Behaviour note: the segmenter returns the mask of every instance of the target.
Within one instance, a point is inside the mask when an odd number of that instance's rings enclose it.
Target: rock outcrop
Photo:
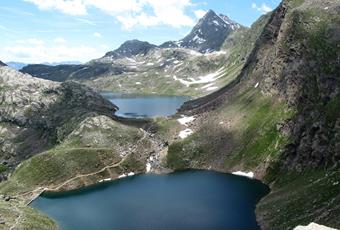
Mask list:
[[[33,154],[38,153],[51,147],[65,138],[79,122],[89,116],[102,115],[112,116],[117,109],[114,105],[89,88],[74,82],[57,83],[32,77],[27,74],[23,74],[15,70],[8,67],[0,67],[0,157],[1,163],[10,168],[16,165]]]

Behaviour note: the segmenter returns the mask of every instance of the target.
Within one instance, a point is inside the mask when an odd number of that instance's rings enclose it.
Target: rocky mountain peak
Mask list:
[[[106,53],[104,57],[110,57],[116,59],[120,58],[129,57],[140,54],[145,54],[150,50],[156,47],[157,46],[144,41],[140,41],[135,39],[134,40],[130,40],[125,42],[117,49],[113,51]]]
[[[160,46],[168,48],[173,47],[178,47],[192,49],[196,50],[202,53],[206,53],[215,51],[219,50],[225,40],[231,32],[240,28],[241,26],[237,23],[231,20],[226,16],[221,14],[217,15],[213,10],[209,10],[199,21],[189,34],[184,38],[176,42],[167,42]]]

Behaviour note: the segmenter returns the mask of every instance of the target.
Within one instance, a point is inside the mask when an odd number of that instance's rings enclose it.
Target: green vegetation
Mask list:
[[[0,164],[0,173],[7,171],[8,167],[2,164]]]
[[[339,111],[340,105],[340,95],[338,94],[325,106],[324,110],[326,114],[326,119],[328,123],[336,121],[336,119],[340,117],[340,109]]]
[[[274,226],[278,229],[286,229],[292,226],[303,225],[307,225],[313,220],[317,220],[317,224],[323,224],[327,226],[336,228],[339,227],[339,219],[340,211],[337,207],[340,202],[340,172],[336,170],[308,170],[301,173],[297,172],[288,172],[283,170],[276,174],[276,182],[271,186],[272,192],[262,200],[257,208],[257,212],[264,223],[265,222],[268,228],[270,226]]]
[[[0,193],[9,193],[13,194],[20,192],[31,191],[40,186],[46,187],[56,185],[80,174],[85,174],[94,172],[99,170],[110,164],[116,163],[120,161],[120,157],[110,149],[93,149],[79,148],[77,149],[56,149],[37,155],[22,163],[16,170],[11,177],[9,181],[5,182],[0,189]]]
[[[226,105],[214,112],[197,132],[185,139],[171,144],[169,148],[167,160],[168,166],[174,169],[179,169],[208,165],[217,160],[224,163],[222,168],[229,169],[241,164],[245,168],[252,169],[262,164],[266,159],[275,160],[282,146],[288,142],[288,138],[283,135],[278,129],[277,125],[294,115],[288,110],[284,103],[263,95],[257,90],[252,88],[237,96]]]
[[[6,202],[0,200],[0,214],[1,212],[0,220],[5,220],[5,223],[0,226],[1,229],[8,229],[13,226],[13,229],[17,229],[28,230],[32,229],[41,230],[47,230],[45,229],[53,230],[57,230],[58,228],[55,222],[49,218],[45,215],[32,208],[26,206],[22,206],[19,202],[14,201]]]

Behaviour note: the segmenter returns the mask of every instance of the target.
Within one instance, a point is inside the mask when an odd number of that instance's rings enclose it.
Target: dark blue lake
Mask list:
[[[104,230],[108,229],[123,230],[192,230],[215,230],[224,229],[236,230],[259,229],[255,217],[255,206],[260,199],[269,192],[268,187],[259,181],[238,176],[208,171],[193,171],[178,172],[166,175],[143,175],[130,177],[80,190],[65,193],[45,194],[34,201],[32,205],[56,220],[62,230]]]
[[[151,95],[140,95],[128,94],[112,93],[106,92],[102,94],[103,96],[119,107],[119,109],[115,114],[122,117],[135,118],[156,117],[167,116],[175,114],[182,104],[191,98],[187,96],[173,96]]]

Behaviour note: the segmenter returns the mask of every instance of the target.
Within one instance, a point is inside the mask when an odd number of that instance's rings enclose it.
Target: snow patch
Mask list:
[[[137,61],[131,58],[126,57],[127,60],[131,62],[135,62],[134,63]]]
[[[145,65],[149,66],[153,66],[155,64],[153,63],[148,63]]]
[[[123,178],[127,176],[126,174],[122,174],[117,177],[119,178]]]
[[[193,116],[188,117],[186,116],[182,116],[182,118],[177,119],[178,122],[183,125],[187,126],[187,124],[195,120],[195,117]]]
[[[249,172],[235,171],[237,172],[232,172],[232,174],[240,176],[244,176],[249,178],[253,178],[254,177],[254,173],[253,172]]]
[[[333,228],[332,228],[322,225],[317,224],[313,222],[312,221],[309,225],[305,226],[300,225],[294,228],[294,230],[337,230]]]
[[[129,176],[134,176],[136,174],[134,172],[130,172],[126,175]]]
[[[218,21],[217,20],[213,20],[213,23],[219,26],[220,25]]]
[[[201,44],[205,42],[206,40],[202,38],[197,35],[195,35],[195,37],[191,40],[199,44]]]
[[[174,80],[176,80],[180,81],[180,82],[188,87],[191,85],[196,84],[201,84],[213,82],[217,80],[218,79],[224,75],[222,75],[224,68],[223,70],[223,66],[222,68],[215,72],[207,75],[198,77],[199,79],[197,80],[193,79],[189,79],[192,81],[189,81],[177,78],[176,76],[173,76]]]
[[[151,165],[148,161],[148,163],[146,163],[146,171],[147,173],[151,171]]]
[[[191,129],[187,128],[187,129],[180,131],[179,136],[181,139],[184,139],[192,134],[193,132]]]
[[[259,86],[259,82],[258,81],[254,87],[257,88]]]
[[[143,83],[139,82],[134,83],[137,85],[141,85]]]
[[[218,89],[218,87],[216,86],[212,86],[214,87],[209,87],[205,90],[208,91],[212,91]]]

